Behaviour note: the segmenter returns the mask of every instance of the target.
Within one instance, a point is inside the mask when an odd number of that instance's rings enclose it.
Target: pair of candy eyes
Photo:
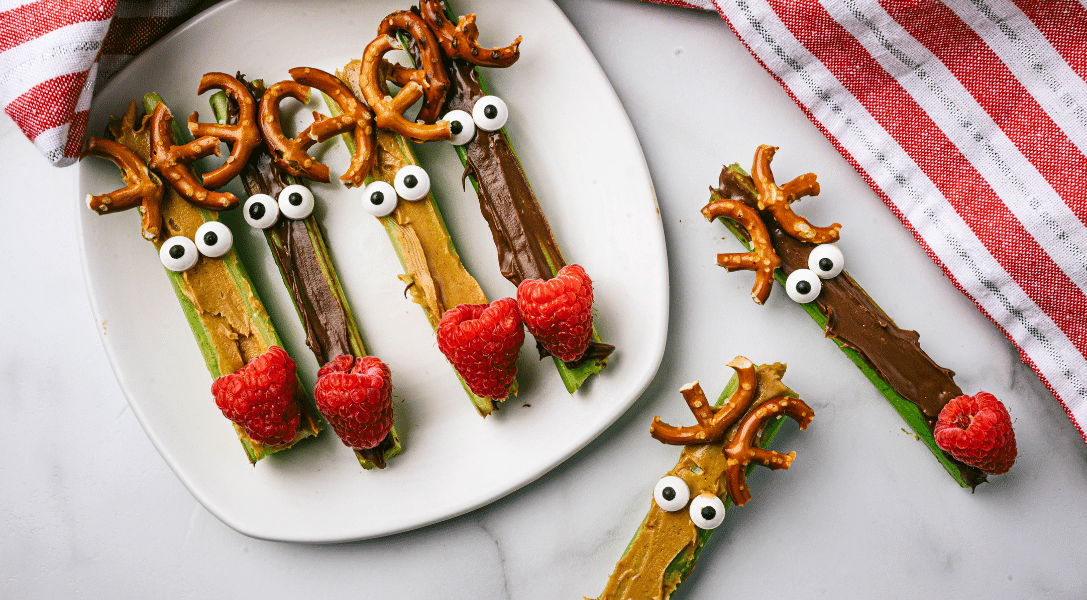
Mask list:
[[[815,247],[810,253],[808,259],[808,269],[798,269],[792,272],[788,277],[785,284],[786,291],[790,298],[799,303],[809,303],[817,298],[821,290],[821,279],[829,279],[835,277],[841,273],[844,267],[844,255],[835,245],[825,244]]]
[[[286,186],[280,193],[277,200],[266,194],[255,194],[248,199],[243,207],[243,211],[246,222],[252,227],[260,229],[267,229],[277,222],[281,213],[291,220],[301,220],[312,214],[315,204],[313,194],[306,186],[298,184]]]
[[[676,476],[666,476],[659,481],[654,490],[654,500],[660,508],[668,512],[674,512],[684,509],[690,499],[689,513],[693,523],[701,529],[714,529],[722,523],[725,513],[725,506],[719,497],[710,493],[703,493],[691,500],[689,488],[684,480]]]
[[[474,138],[477,129],[492,132],[501,129],[505,124],[508,118],[508,108],[504,101],[495,96],[484,96],[475,102],[471,114],[462,110],[455,110],[448,113],[441,119],[449,122],[452,135],[449,141],[455,145],[465,145]]]
[[[231,231],[226,225],[217,221],[209,221],[200,226],[196,232],[195,241],[184,236],[175,236],[166,240],[160,248],[160,260],[167,269],[176,272],[182,272],[194,267],[200,255],[214,258],[223,256],[231,249],[233,240]]]
[[[430,189],[430,178],[425,170],[415,165],[408,165],[400,169],[395,176],[393,185],[381,180],[376,180],[365,187],[362,192],[362,202],[364,210],[377,217],[387,216],[394,211],[398,203],[398,197],[408,201],[417,201],[426,197]]]

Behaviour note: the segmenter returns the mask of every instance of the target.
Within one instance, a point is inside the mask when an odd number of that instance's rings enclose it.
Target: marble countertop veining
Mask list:
[[[85,209],[75,194],[76,169],[53,170],[6,116],[0,118],[0,153],[9,223],[0,239],[0,341],[0,394],[7,427],[0,444],[0,598],[196,598],[307,594],[312,597],[576,599],[597,594],[650,503],[652,486],[675,462],[678,451],[651,440],[646,431],[654,414],[681,421],[686,410],[677,389],[696,378],[714,396],[731,374],[723,364],[739,353],[757,362],[789,361],[787,380],[816,410],[816,420],[806,433],[787,427],[774,447],[799,453],[789,472],[758,471],[751,479],[754,501],[727,516],[678,598],[755,597],[784,598],[1081,598],[1087,595],[1087,510],[1087,448],[1061,408],[996,328],[943,276],[884,205],[751,56],[716,15],[626,0],[557,0],[601,63],[629,114],[648,161],[668,242],[672,289],[670,330],[664,360],[654,381],[630,410],[588,447],[540,479],[491,505],[443,523],[393,537],[340,545],[300,545],[253,540],[224,526],[191,497],[156,452],[128,408],[97,337],[110,324],[94,322],[82,280],[75,211]],[[723,228],[706,223],[698,212],[723,162],[748,163],[759,142],[782,146],[774,166],[782,174],[816,171],[825,191],[801,207],[814,222],[841,221],[849,270],[900,325],[920,331],[923,345],[938,363],[954,369],[964,390],[988,390],[1006,401],[1015,423],[1020,457],[1012,471],[971,493],[954,484],[861,374],[778,289],[765,308],[749,300],[750,274],[727,274],[713,263],[714,254],[737,249]]]

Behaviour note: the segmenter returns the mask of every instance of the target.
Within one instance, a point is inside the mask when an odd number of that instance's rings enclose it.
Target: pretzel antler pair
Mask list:
[[[806,429],[813,417],[813,411],[800,399],[783,396],[766,401],[749,412],[757,391],[757,377],[754,364],[740,355],[727,365],[737,371],[738,381],[737,389],[722,407],[710,406],[697,381],[680,390],[699,424],[693,426],[675,427],[664,423],[656,416],[650,427],[651,436],[665,443],[683,445],[718,443],[725,439],[729,428],[739,422],[736,433],[724,445],[722,450],[727,458],[725,477],[728,494],[736,505],[743,505],[751,498],[746,486],[746,468],[752,462],[774,469],[788,469],[796,453],[783,454],[753,446],[755,438],[769,420],[783,413],[797,421],[801,429]]]
[[[814,173],[807,173],[780,186],[776,184],[770,164],[777,148],[763,144],[757,149],[752,170],[754,185],[758,193],[758,211],[767,210],[787,234],[799,240],[815,244],[830,243],[838,240],[841,225],[836,223],[828,227],[817,227],[792,211],[790,204],[804,196],[818,195],[820,188]],[[773,247],[768,230],[757,210],[740,201],[718,197],[702,209],[702,213],[709,221],[722,216],[739,223],[747,232],[754,250],[746,253],[723,253],[717,255],[717,263],[728,271],[751,270],[756,272],[756,279],[752,291],[752,299],[759,304],[764,304],[768,298],[773,285],[775,270],[782,264]]]
[[[431,116],[430,111],[437,112],[441,109],[448,83],[439,58],[435,66],[434,61],[424,57],[424,70],[414,70],[391,65],[382,58],[390,50],[401,49],[400,44],[389,35],[382,33],[365,48],[359,72],[359,84],[366,102],[373,110],[377,127],[390,130],[415,141],[431,141],[448,139],[452,136],[449,121],[437,121],[431,124],[410,121],[403,116],[403,112],[428,93],[432,96],[427,98],[421,116]],[[395,96],[389,95],[386,82],[389,78],[403,86]],[[431,35],[429,43],[417,44],[421,51],[426,47],[436,51],[436,43]],[[405,14],[418,19],[414,14],[401,11],[393,15]],[[441,100],[436,99],[438,90],[441,94]],[[410,17],[400,17],[408,22]],[[442,70],[441,77],[436,75]],[[383,21],[383,29],[387,21]]]
[[[356,148],[348,169],[340,178],[349,186],[361,186],[373,165],[376,157],[372,114],[366,107],[358,101],[347,86],[334,76],[320,69],[299,66],[288,71],[293,80],[285,80],[272,85],[265,92],[260,103],[260,125],[269,149],[277,164],[294,176],[322,182],[329,182],[329,168],[308,154],[309,147],[343,133],[352,132]],[[314,122],[292,140],[283,133],[278,108],[284,98],[291,97],[305,104],[309,102],[311,88],[319,89],[334,100],[342,113],[331,118],[314,111]]]

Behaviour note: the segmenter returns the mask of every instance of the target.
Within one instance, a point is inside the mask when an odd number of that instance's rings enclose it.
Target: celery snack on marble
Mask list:
[[[731,270],[749,267],[737,266],[749,256],[757,256],[756,303],[768,296],[773,281],[780,283],[885,397],[959,485],[972,488],[986,480],[984,472],[956,460],[939,448],[932,433],[940,409],[949,401],[963,394],[951,371],[936,364],[920,347],[917,332],[900,329],[843,268],[844,256],[827,242],[837,240],[838,225],[817,228],[788,209],[788,202],[820,192],[814,174],[806,174],[778,187],[769,166],[775,148],[761,145],[755,156],[754,179],[736,164],[723,168],[718,189],[711,189],[711,201],[701,211],[708,220],[720,219],[749,250],[748,254],[718,254],[718,263]],[[812,236],[808,242],[789,233],[790,228],[799,231],[805,229]],[[817,274],[823,259],[835,269]],[[775,190],[785,191],[774,202]],[[798,295],[797,287],[806,289],[806,295]]]
[[[795,456],[795,451],[785,455],[765,450],[783,423],[783,414],[797,420],[803,430],[813,418],[812,410],[780,381],[786,366],[779,363],[757,367],[743,357],[738,357],[728,365],[737,371],[712,409],[696,381],[680,390],[698,422],[696,426],[672,427],[655,418],[651,427],[652,436],[666,443],[685,445],[678,464],[656,484],[650,509],[613,571],[599,600],[668,600],[692,571],[702,550],[733,504],[741,505],[751,498],[745,480],[757,462],[773,469],[787,469]]]

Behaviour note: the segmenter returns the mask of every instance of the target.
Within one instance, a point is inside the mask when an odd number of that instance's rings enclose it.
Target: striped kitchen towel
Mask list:
[[[74,162],[80,150],[86,129],[88,112],[93,92],[137,54],[165,32],[171,29],[201,5],[200,0],[43,0],[27,2],[19,0],[0,0],[0,104],[44,156],[56,166],[65,166]]]
[[[715,8],[751,52],[900,219],[943,271],[1006,335],[1063,406],[1082,436],[1087,412],[1087,0],[945,0],[802,2],[783,0],[711,0]]]

